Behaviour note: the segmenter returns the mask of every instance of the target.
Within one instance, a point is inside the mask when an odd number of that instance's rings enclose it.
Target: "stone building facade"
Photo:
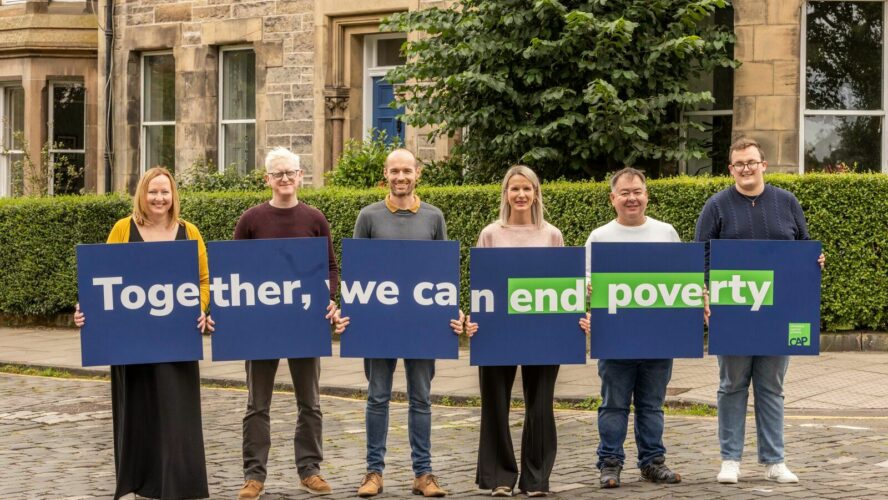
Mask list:
[[[23,192],[38,192],[37,182],[47,182],[51,192],[64,193],[96,190],[96,168],[99,158],[96,133],[98,88],[97,46],[98,30],[93,4],[89,2],[55,2],[28,0],[1,0],[0,5],[0,118],[3,122],[0,137],[0,197]],[[53,163],[62,164],[60,156],[65,156],[80,173],[75,175],[49,169]]]
[[[387,14],[421,7],[419,0],[316,0],[264,0],[249,2],[226,0],[116,0],[114,16],[113,82],[111,86],[114,163],[113,190],[131,190],[141,171],[154,164],[149,128],[144,116],[153,112],[145,107],[146,63],[154,56],[168,55],[173,62],[174,116],[158,120],[174,127],[174,167],[179,170],[207,163],[231,165],[225,158],[224,109],[230,99],[224,95],[225,65],[219,63],[230,50],[245,49],[254,55],[255,87],[245,93],[255,99],[250,133],[256,134],[245,169],[260,167],[266,151],[277,146],[288,147],[300,156],[308,184],[323,184],[323,172],[331,169],[345,141],[366,136],[364,113],[364,40],[379,33],[379,21]],[[430,145],[421,132],[406,128],[404,142],[427,159],[443,157],[447,152],[446,144]],[[99,65],[103,64],[104,49],[100,46]],[[106,124],[100,119],[100,135]]]
[[[320,185],[348,140],[365,138],[370,127],[388,127],[425,160],[446,158],[452,143],[429,143],[425,131],[402,126],[385,108],[392,91],[381,76],[400,61],[397,48],[410,34],[380,34],[379,21],[391,13],[443,5],[442,0],[113,0],[113,16],[106,20],[106,0],[0,0],[0,79],[4,124],[23,129],[31,158],[37,157],[50,137],[84,156],[84,191],[131,191],[144,168],[162,163],[184,173],[193,167],[253,169],[261,166],[266,151],[284,145],[300,155],[308,184]],[[849,60],[873,52],[883,53],[886,3],[824,0],[734,0],[732,9],[719,21],[731,26],[737,37],[733,55],[743,63],[736,71],[715,75],[702,83],[716,95],[716,105],[686,112],[686,119],[704,121],[715,159],[679,166],[678,173],[725,173],[724,143],[740,133],[756,137],[764,146],[773,170],[800,172],[853,161],[871,170],[886,170],[885,64],[873,61],[874,69],[859,79],[852,71],[823,65],[836,59],[833,45],[820,38],[841,38],[854,50],[845,55]],[[72,97],[57,89],[81,85],[84,122],[82,145],[70,131],[55,132],[53,100],[67,104]],[[105,26],[113,26],[111,82],[105,79]],[[849,28],[835,33],[822,30],[822,18],[837,19]],[[0,183],[8,181],[8,173],[9,153],[0,162]],[[17,151],[9,138],[3,137],[4,152]],[[10,112],[9,102],[22,104],[23,112]],[[105,153],[110,153],[110,176],[106,176]]]

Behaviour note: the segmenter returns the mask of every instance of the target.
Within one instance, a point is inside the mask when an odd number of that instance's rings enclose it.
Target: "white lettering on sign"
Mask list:
[[[341,295],[343,304],[368,304],[374,300],[383,305],[395,305],[399,303],[400,290],[397,284],[391,281],[369,281],[365,282],[357,281],[341,281]],[[455,306],[458,302],[458,292],[455,283],[443,282],[436,283],[424,281],[414,285],[412,296],[415,303],[422,306]]]
[[[149,314],[153,316],[166,316],[172,313],[176,304],[186,307],[194,307],[200,305],[200,287],[194,283],[183,283],[177,287],[172,284],[153,284],[146,290],[138,285],[128,285],[119,290],[119,294],[115,295],[115,286],[123,285],[123,278],[118,276],[93,278],[92,285],[102,287],[102,306],[105,311],[115,310],[115,299],[125,308],[131,310],[141,309],[147,302],[150,307]],[[228,307],[255,306],[257,301],[262,305],[274,306],[282,304],[289,305],[296,303],[295,297],[301,286],[301,280],[276,282],[268,281],[255,285],[249,282],[241,282],[240,275],[233,272],[227,281],[221,277],[215,277],[210,285],[210,292],[215,306],[224,308]],[[298,299],[304,310],[308,310],[311,304],[311,295],[303,292]]]

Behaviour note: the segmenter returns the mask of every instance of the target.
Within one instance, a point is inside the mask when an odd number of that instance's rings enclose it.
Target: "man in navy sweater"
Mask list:
[[[721,483],[737,483],[740,475],[740,462],[744,445],[745,422],[749,385],[753,382],[755,399],[754,408],[755,412],[759,462],[766,466],[766,479],[783,483],[797,483],[799,478],[784,465],[784,414],[783,383],[789,360],[788,356],[718,356],[720,379],[718,394],[719,436],[722,464],[717,480]],[[763,175],[768,165],[760,145],[750,138],[740,137],[733,142],[730,149],[730,169],[736,184],[716,194],[707,201],[697,222],[695,240],[706,243],[706,261],[708,270],[710,240],[719,239],[804,240],[810,239],[804,214],[796,197],[788,191],[765,184]],[[817,262],[823,268],[825,260],[822,254]]]

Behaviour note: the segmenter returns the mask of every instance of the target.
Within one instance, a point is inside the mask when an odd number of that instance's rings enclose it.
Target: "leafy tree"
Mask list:
[[[389,72],[387,79],[401,86],[395,106],[406,106],[405,122],[415,126],[435,126],[432,138],[466,131],[457,151],[471,160],[470,168],[483,171],[482,177],[495,180],[509,164],[521,161],[531,164],[546,178],[602,176],[606,170],[648,159],[659,163],[706,156],[698,142],[680,139],[679,110],[712,101],[711,93],[689,91],[689,78],[717,67],[737,67],[729,52],[734,34],[702,21],[729,3],[725,0],[456,0],[451,6],[395,14],[382,24],[387,31],[420,32],[422,37],[403,46],[409,63]]]

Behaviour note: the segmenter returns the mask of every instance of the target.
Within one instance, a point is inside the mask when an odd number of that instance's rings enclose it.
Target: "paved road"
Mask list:
[[[624,488],[604,492],[596,488],[597,472],[592,469],[597,432],[594,412],[561,411],[557,413],[559,433],[559,453],[551,483],[559,498],[832,498],[888,498],[888,418],[874,417],[799,416],[787,418],[788,463],[802,480],[801,485],[778,485],[761,479],[762,468],[754,463],[754,432],[748,432],[747,449],[753,452],[742,462],[746,477],[736,486],[719,485],[713,481],[719,464],[715,417],[667,417],[666,439],[669,463],[686,478],[683,484],[667,487],[641,482],[633,465],[624,470]],[[57,499],[110,498],[114,484],[109,383],[105,382],[0,375],[0,498]],[[203,414],[211,498],[234,498],[242,480],[240,457],[240,425],[246,394],[239,390],[203,389]],[[332,498],[352,498],[364,469],[363,402],[324,396],[326,460],[322,470],[335,489]],[[473,483],[480,410],[476,408],[434,408],[433,454],[435,467],[444,487],[457,497],[479,495]],[[291,446],[296,407],[291,394],[278,393],[272,411],[273,444],[266,499],[306,498],[310,495],[297,489]],[[393,404],[384,498],[411,498],[405,404]],[[512,412],[514,442],[520,443],[520,412]],[[755,427],[752,418],[747,422],[750,431]],[[630,436],[627,449],[635,447]]]

